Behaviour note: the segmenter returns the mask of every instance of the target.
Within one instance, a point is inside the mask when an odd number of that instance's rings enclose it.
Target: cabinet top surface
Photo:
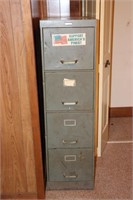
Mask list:
[[[96,21],[95,19],[83,18],[48,18],[46,19],[40,20],[40,26],[41,28],[56,27],[66,27],[64,28],[69,27],[95,27],[96,25]]]

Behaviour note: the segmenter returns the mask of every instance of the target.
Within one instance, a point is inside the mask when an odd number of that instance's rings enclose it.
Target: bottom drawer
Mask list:
[[[90,149],[65,149],[59,150],[61,149],[58,149],[54,150],[50,150],[48,151],[49,165],[49,181],[84,181],[91,180],[93,179],[93,175],[94,169],[93,171],[94,166],[93,161],[94,161],[93,156],[93,151]]]

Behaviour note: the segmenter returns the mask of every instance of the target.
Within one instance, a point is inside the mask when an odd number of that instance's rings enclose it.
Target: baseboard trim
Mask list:
[[[109,112],[109,116],[112,117],[132,117],[133,115],[133,107],[111,107]]]
[[[133,141],[108,141],[107,144],[132,144],[133,142]]]
[[[32,199],[36,200],[37,198],[37,194],[29,194],[25,193],[27,194],[3,194],[1,195],[1,199]]]

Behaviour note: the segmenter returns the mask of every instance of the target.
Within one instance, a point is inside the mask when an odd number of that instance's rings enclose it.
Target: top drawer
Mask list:
[[[87,28],[88,27],[84,28],[44,28],[43,31],[43,61],[43,66],[44,70],[63,70],[70,69],[93,69],[95,64],[94,65],[94,60],[95,34],[95,28],[91,27]]]

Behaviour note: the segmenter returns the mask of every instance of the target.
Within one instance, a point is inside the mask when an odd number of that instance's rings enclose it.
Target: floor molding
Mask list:
[[[133,141],[108,141],[107,144],[132,144],[133,142]]]
[[[132,117],[133,115],[133,107],[111,107],[109,111],[109,116],[112,117]]]

